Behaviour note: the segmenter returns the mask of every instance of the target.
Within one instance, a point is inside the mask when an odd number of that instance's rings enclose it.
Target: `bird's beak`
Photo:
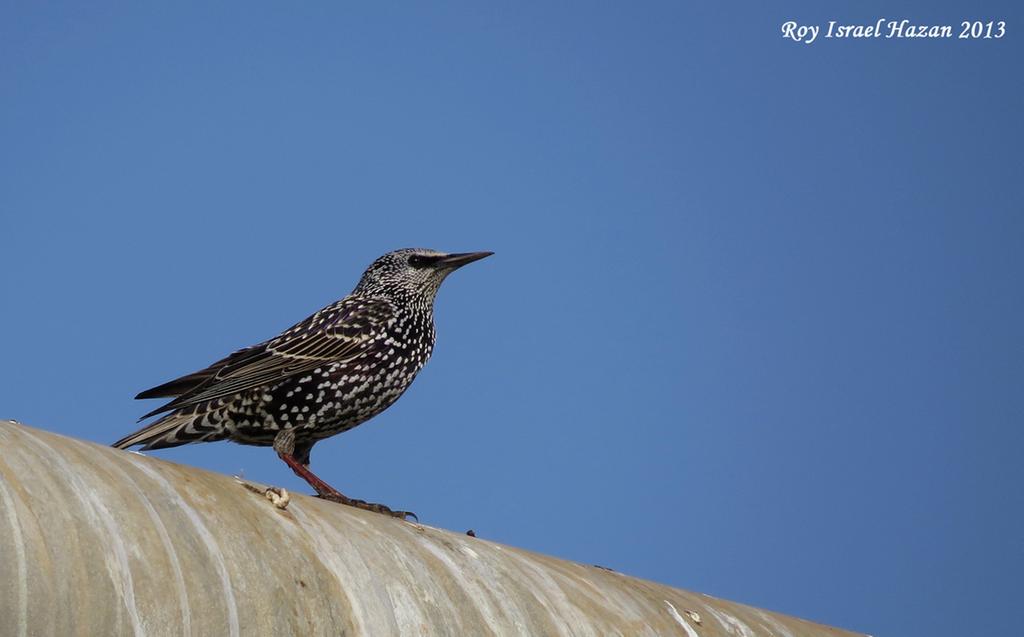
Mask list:
[[[438,260],[437,264],[444,267],[448,267],[454,269],[484,258],[490,256],[495,253],[488,251],[481,252],[459,253],[450,254]]]

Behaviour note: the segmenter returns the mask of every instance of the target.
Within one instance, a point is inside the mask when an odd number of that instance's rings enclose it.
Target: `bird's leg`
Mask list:
[[[304,480],[314,488],[320,497],[335,499],[340,502],[347,504],[352,501],[325,482],[309,470],[307,466],[295,457],[296,446],[294,429],[288,428],[280,431],[275,437],[273,446],[279,457],[292,469],[295,474]]]
[[[406,511],[395,511],[384,505],[350,498],[341,493],[326,483],[312,472],[295,457],[295,438],[294,431],[290,428],[281,430],[275,437],[273,446],[278,455],[292,470],[295,474],[304,480],[316,491],[319,498],[366,510],[384,514],[404,519],[408,517],[419,520],[414,513]]]

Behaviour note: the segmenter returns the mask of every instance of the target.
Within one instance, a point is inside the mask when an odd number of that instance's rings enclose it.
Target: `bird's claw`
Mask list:
[[[399,511],[393,510],[382,504],[372,503],[357,499],[353,499],[336,492],[337,493],[321,493],[316,496],[321,499],[346,505],[361,509],[378,513],[405,520],[411,517],[414,521],[418,522],[418,518],[415,513],[407,511]]]

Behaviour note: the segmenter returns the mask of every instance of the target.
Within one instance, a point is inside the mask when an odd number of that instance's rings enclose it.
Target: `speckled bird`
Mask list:
[[[402,517],[406,512],[347,498],[309,471],[310,453],[316,442],[360,425],[392,405],[410,385],[430,357],[435,343],[433,308],[438,289],[450,272],[493,253],[489,252],[448,254],[426,249],[404,249],[385,254],[370,265],[351,294],[317,312],[272,339],[238,351],[201,370],[139,393],[137,399],[173,397],[171,401],[145,415],[142,419],[164,413],[158,420],[112,445],[124,449],[140,444],[143,450],[167,448],[191,443],[228,440],[247,445],[273,446],[278,455],[323,498]]]

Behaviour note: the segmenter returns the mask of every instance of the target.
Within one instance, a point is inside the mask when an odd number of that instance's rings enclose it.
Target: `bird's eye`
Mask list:
[[[428,260],[424,257],[420,255],[411,255],[408,259],[408,263],[411,267],[418,268],[423,268],[428,264]]]

